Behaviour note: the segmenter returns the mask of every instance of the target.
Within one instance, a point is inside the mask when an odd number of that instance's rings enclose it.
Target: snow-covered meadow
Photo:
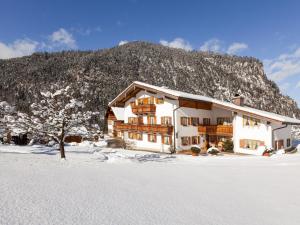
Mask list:
[[[282,155],[275,155],[271,157],[243,156],[226,155],[222,156],[203,156],[195,157],[183,155],[163,155],[152,153],[105,148],[103,142],[92,144],[85,143],[78,146],[66,146],[66,153],[67,161],[59,160],[59,152],[50,147],[38,146],[26,146],[0,145],[0,225],[29,224],[33,225],[60,224],[114,224],[161,224],[165,225],[184,224],[245,225],[256,224],[285,225],[300,224],[300,154]]]

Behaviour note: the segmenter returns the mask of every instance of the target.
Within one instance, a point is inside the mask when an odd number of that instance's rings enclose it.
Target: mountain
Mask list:
[[[196,51],[188,52],[183,50],[166,47],[161,45],[143,42],[132,42],[127,44],[108,49],[93,51],[67,51],[51,53],[35,53],[30,56],[5,60],[0,60],[0,101],[6,101],[16,106],[19,111],[30,112],[29,104],[38,98],[37,92],[58,88],[69,85],[74,89],[77,95],[82,95],[89,100],[87,108],[100,111],[100,116],[104,116],[108,102],[112,100],[115,96],[132,82],[137,80],[160,86],[165,86],[174,89],[212,97],[224,100],[229,100],[237,93],[246,96],[246,103],[252,107],[290,116],[300,117],[300,111],[295,101],[289,97],[281,94],[279,88],[273,81],[269,80],[264,72],[262,62],[252,57],[243,57]],[[103,119],[99,122],[103,125]]]

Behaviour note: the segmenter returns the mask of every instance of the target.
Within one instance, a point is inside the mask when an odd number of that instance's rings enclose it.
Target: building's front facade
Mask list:
[[[278,115],[258,110],[244,106],[242,98],[235,98],[235,103],[224,102],[214,99],[172,90],[163,87],[159,87],[139,82],[134,82],[109,104],[109,110],[107,115],[109,135],[122,138],[130,144],[132,148],[155,151],[164,152],[187,150],[191,149],[192,144],[202,146],[207,143],[216,143],[229,139],[233,141],[235,152],[251,154],[257,154],[256,150],[259,146],[263,145],[269,148],[286,148],[290,146],[291,142],[291,124],[300,124],[299,120]]]

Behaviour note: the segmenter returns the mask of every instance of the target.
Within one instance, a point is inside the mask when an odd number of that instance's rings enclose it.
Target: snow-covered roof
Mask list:
[[[127,92],[132,88],[137,87],[135,86],[140,87],[146,89],[155,90],[162,93],[175,97],[176,99],[181,98],[185,98],[187,99],[203,101],[212,103],[216,105],[222,106],[227,108],[230,110],[235,110],[244,112],[267,118],[278,121],[283,123],[292,124],[296,124],[300,125],[300,120],[293,118],[261,110],[260,110],[246,106],[239,106],[230,102],[227,102],[204,96],[192,94],[185,92],[178,91],[170,89],[166,87],[161,87],[144,83],[139,81],[135,81],[129,86],[121,93],[111,102],[109,103],[110,107],[113,103],[117,101],[120,96]]]
[[[119,120],[124,120],[124,108],[120,107],[111,107],[112,110],[114,114],[118,121]]]

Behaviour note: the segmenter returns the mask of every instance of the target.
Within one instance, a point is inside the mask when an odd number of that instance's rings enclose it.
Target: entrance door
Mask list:
[[[276,140],[275,143],[275,150],[283,149],[284,147],[284,140]]]

